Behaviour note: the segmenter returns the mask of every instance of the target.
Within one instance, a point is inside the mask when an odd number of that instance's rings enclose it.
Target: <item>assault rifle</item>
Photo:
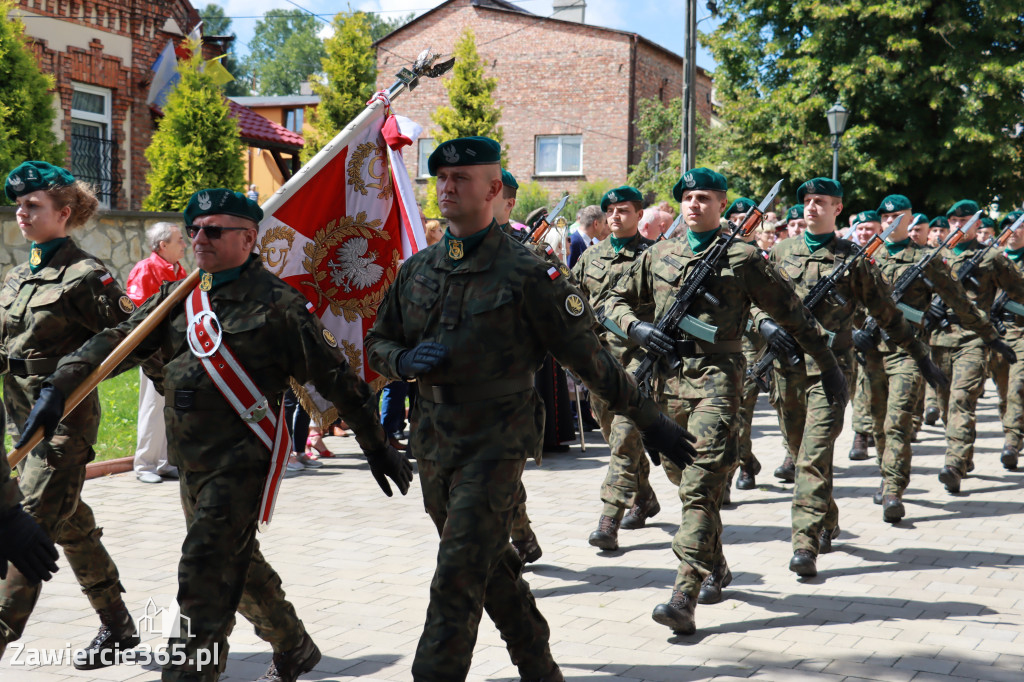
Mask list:
[[[719,235],[715,243],[706,250],[682,283],[671,306],[656,323],[656,328],[677,340],[680,331],[709,343],[715,343],[717,335],[717,327],[705,323],[689,314],[689,309],[700,297],[717,308],[721,302],[707,290],[705,285],[707,278],[718,271],[718,261],[724,257],[733,243],[751,232],[761,221],[765,210],[777,195],[783,181],[780,179],[757,207],[749,209],[740,225],[729,224],[732,229],[727,235]],[[633,374],[644,395],[650,395],[653,370],[661,355],[647,349],[641,362]],[[671,369],[675,369],[681,362],[680,358],[674,355],[666,358]]]
[[[899,216],[881,235],[873,235],[864,246],[858,246],[853,256],[834,268],[832,272],[818,280],[803,299],[803,306],[812,313],[826,299],[832,300],[836,305],[843,306],[847,301],[834,289],[844,274],[861,258],[870,257],[883,244],[885,240],[899,225],[903,216]],[[777,356],[770,347],[766,347],[762,356],[755,365],[747,370],[748,375],[752,378],[761,390],[768,392],[769,388],[765,377]],[[829,345],[834,337],[832,332],[826,332],[829,336]]]
[[[1007,291],[1002,291],[995,300],[991,309],[990,318],[1000,335],[1005,335],[1006,329],[1004,322],[1004,315],[1007,313],[1020,316],[1024,316],[1024,305],[1010,299]],[[1015,231],[1020,228],[1024,221],[1024,215],[1022,215],[1007,229],[1010,231]]]
[[[539,221],[523,240],[526,242],[539,243],[547,231],[563,210],[570,196],[566,193],[556,205],[552,212],[547,215]]]
[[[1002,232],[997,238],[992,240],[979,250],[967,261],[963,263],[957,273],[957,279],[963,283],[970,281],[976,286],[980,285],[974,275],[974,273],[989,250],[996,246],[1002,247],[1023,223],[1022,216],[1012,225]],[[950,325],[947,308],[939,296],[935,295],[932,300],[931,307],[943,310],[942,316],[934,317],[928,314],[924,319],[925,330],[931,328],[933,322],[942,330],[948,329]],[[973,221],[979,218],[981,211],[979,211],[967,225],[971,225]]]

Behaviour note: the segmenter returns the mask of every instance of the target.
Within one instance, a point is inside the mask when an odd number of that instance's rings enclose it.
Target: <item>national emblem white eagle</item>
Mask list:
[[[331,280],[337,286],[342,287],[346,293],[350,293],[353,287],[360,289],[366,289],[377,283],[383,275],[384,268],[375,262],[378,255],[376,251],[367,252],[369,246],[368,239],[361,237],[353,237],[342,243],[335,252],[335,259],[327,263],[331,273]]]

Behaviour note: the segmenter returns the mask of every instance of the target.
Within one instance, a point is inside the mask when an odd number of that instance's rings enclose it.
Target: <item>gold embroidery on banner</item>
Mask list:
[[[385,146],[372,142],[364,142],[355,148],[349,159],[347,168],[348,184],[366,197],[368,188],[380,190],[376,198],[383,200],[389,200],[393,193],[388,167]],[[363,176],[363,166],[368,156],[370,160],[365,164],[367,175],[376,182],[366,182]]]
[[[261,259],[269,271],[278,276],[282,274],[287,262],[287,258],[294,241],[295,231],[283,225],[277,225],[267,230],[260,241],[259,252]],[[281,241],[288,242],[285,248],[275,243]]]

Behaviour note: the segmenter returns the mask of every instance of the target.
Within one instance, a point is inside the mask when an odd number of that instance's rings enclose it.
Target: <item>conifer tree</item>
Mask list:
[[[219,187],[241,190],[244,185],[243,145],[236,120],[231,116],[227,101],[211,78],[200,70],[202,60],[198,44],[190,44],[192,57],[179,63],[180,80],[169,94],[162,118],[145,154],[151,168],[147,178],[151,191],[142,204],[144,209],[154,211],[182,211],[192,193],[204,188]]]

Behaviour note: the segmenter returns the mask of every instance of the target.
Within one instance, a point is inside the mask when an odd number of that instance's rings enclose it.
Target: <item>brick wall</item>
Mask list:
[[[628,33],[512,12],[474,7],[469,0],[451,0],[378,43],[378,88],[387,88],[400,68],[409,65],[427,45],[436,53],[449,54],[465,28],[472,27],[487,75],[499,79],[494,98],[503,109],[502,122],[509,169],[520,182],[535,180],[553,194],[575,190],[580,182],[606,180],[616,185],[625,182],[629,163],[640,156],[632,120],[636,100],[663,92],[665,101],[681,95],[682,60],[674,55]],[[535,174],[535,142],[538,135],[582,135],[582,173],[562,178]],[[449,103],[441,80],[423,79],[415,92],[401,94],[394,108],[424,126],[424,137],[433,137],[432,111]],[[710,78],[699,70],[698,108],[710,120],[710,103],[701,106],[711,88]],[[407,152],[407,166],[415,176],[419,151]]]

